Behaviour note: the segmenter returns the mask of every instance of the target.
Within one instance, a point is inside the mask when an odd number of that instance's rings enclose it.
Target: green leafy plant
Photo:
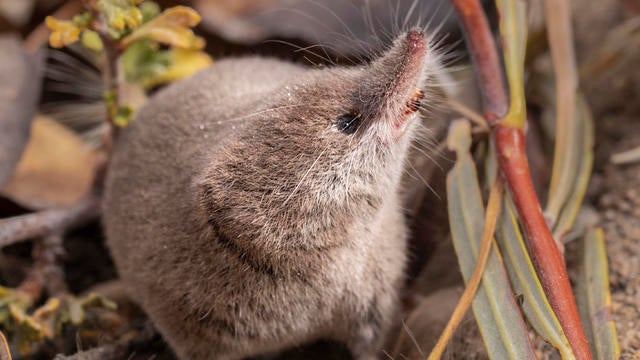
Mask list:
[[[116,127],[126,126],[133,117],[135,110],[135,104],[127,104],[122,101],[120,94],[122,87],[133,84],[146,88],[160,85],[188,76],[212,63],[211,58],[203,51],[205,40],[195,35],[191,28],[200,22],[200,16],[192,9],[182,6],[178,6],[161,11],[159,6],[152,1],[130,0],[94,0],[85,2],[85,11],[69,20],[59,20],[52,17],[46,17],[46,23],[51,31],[49,42],[52,47],[60,48],[79,42],[85,48],[103,56],[103,68],[104,96],[109,122]]]
[[[473,301],[474,313],[490,357],[494,359],[536,357],[533,353],[517,353],[500,344],[525,344],[528,338],[518,310],[508,323],[486,316],[496,305],[488,307],[481,313],[475,310],[489,299],[505,298],[514,303],[517,294],[522,298],[522,310],[535,331],[558,350],[563,359],[609,359],[618,352],[615,330],[610,320],[603,322],[593,314],[609,307],[606,259],[600,234],[600,241],[591,236],[584,264],[599,264],[596,269],[583,270],[587,277],[580,286],[581,311],[579,313],[564,261],[562,240],[572,228],[586,190],[593,162],[593,122],[588,106],[579,91],[577,70],[573,50],[569,1],[545,1],[548,41],[554,69],[551,86],[544,86],[545,109],[556,109],[545,114],[555,122],[555,148],[549,195],[544,215],[533,186],[525,146],[526,105],[525,78],[525,46],[527,38],[526,2],[519,0],[495,0],[500,17],[500,32],[502,39],[502,61],[479,0],[451,0],[465,29],[467,42],[476,69],[483,102],[484,117],[490,128],[490,142],[483,145],[486,150],[480,155],[487,165],[486,179],[492,184],[497,168],[508,189],[500,214],[487,212],[486,217],[499,217],[495,233],[498,243],[493,261],[489,256],[483,277],[483,285]],[[470,135],[460,136],[461,130],[452,130],[450,138],[458,160],[448,176],[447,190],[452,235],[465,281],[468,277],[469,267],[475,263],[473,246],[464,245],[478,241],[485,214],[479,194],[478,177],[469,154]],[[504,290],[486,285],[495,283],[495,267],[509,274],[511,288]],[[437,359],[442,352],[442,344],[438,343],[429,359]],[[493,222],[486,218],[484,231],[494,231],[486,225]],[[466,309],[467,301],[459,302],[459,308]],[[524,351],[528,346],[520,345],[517,350]],[[462,127],[455,122],[453,129]],[[506,304],[499,309],[509,309]]]

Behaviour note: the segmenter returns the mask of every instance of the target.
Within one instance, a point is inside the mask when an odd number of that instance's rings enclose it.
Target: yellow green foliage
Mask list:
[[[51,29],[50,44],[54,47],[64,47],[79,40],[82,46],[98,53],[104,53],[109,65],[113,66],[114,54],[122,54],[118,59],[127,81],[144,88],[148,88],[168,83],[189,76],[211,64],[212,60],[203,50],[206,41],[194,33],[192,28],[201,21],[200,15],[190,7],[178,6],[161,11],[160,7],[154,1],[132,0],[97,0],[87,3],[86,11],[74,17],[72,21],[58,20],[52,17],[46,18],[47,26]],[[134,110],[131,106],[121,103],[127,99],[120,99],[118,89],[112,87],[104,95],[109,120],[117,126],[126,126],[134,116]],[[167,50],[159,45],[169,46]]]
[[[74,22],[70,21],[58,20],[51,16],[47,16],[45,20],[46,25],[51,31],[49,42],[52,47],[59,48],[70,45],[78,40],[81,30]]]
[[[42,341],[53,339],[61,334],[65,326],[79,327],[84,323],[92,309],[99,309],[116,310],[116,304],[96,294],[90,294],[81,298],[69,295],[58,298],[54,297],[48,299],[46,303],[29,313],[31,303],[24,294],[17,290],[0,287],[0,326],[8,335],[9,341],[21,355],[27,356],[35,351]]]
[[[103,50],[103,44],[100,38],[99,34],[94,31],[90,30],[86,30],[82,32],[81,41],[82,45],[86,48],[94,51],[99,52]]]
[[[204,39],[196,36],[190,28],[195,26],[201,21],[201,17],[193,9],[183,6],[177,6],[166,10],[158,16],[151,20],[123,39],[122,42],[123,46],[127,46],[136,41],[144,39],[150,39],[168,45],[188,49],[202,49],[205,44]]]
[[[144,87],[148,88],[167,83],[189,76],[198,71],[211,65],[212,59],[205,53],[201,51],[178,48],[163,51],[158,49],[158,44],[147,40],[143,40],[132,44],[122,56],[121,61],[125,76],[128,81],[139,83]]]
[[[130,29],[136,29],[142,22],[143,17],[141,11],[136,5],[140,3],[140,0],[98,0],[97,5],[97,9],[105,18],[108,26],[116,30],[123,30],[127,27]]]

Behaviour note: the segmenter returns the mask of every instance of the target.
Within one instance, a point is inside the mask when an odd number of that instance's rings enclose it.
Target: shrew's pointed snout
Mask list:
[[[426,36],[420,29],[414,29],[407,32],[396,39],[390,49],[372,64],[370,76],[375,77],[378,81],[370,81],[378,84],[380,91],[388,95],[392,96],[396,95],[407,96],[414,92],[419,84],[425,65],[425,61],[428,50],[428,44]]]
[[[419,110],[424,96],[423,89],[425,85],[428,64],[429,46],[426,35],[420,29],[412,29],[398,37],[390,48],[379,58],[372,63],[364,78],[363,85],[359,90],[357,99],[365,99],[366,105],[362,112],[363,118],[370,120],[371,127],[377,132],[379,137],[395,139],[399,138],[407,127],[409,116]]]
[[[421,30],[415,30],[415,29],[408,32],[406,36],[407,45],[410,50],[416,51],[423,50],[426,46],[426,38],[424,34]]]

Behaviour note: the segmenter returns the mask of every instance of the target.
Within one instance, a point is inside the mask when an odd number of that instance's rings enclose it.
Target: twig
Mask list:
[[[496,48],[495,41],[489,29],[488,23],[480,3],[476,0],[451,0],[460,19],[468,40],[468,45],[477,73],[483,104],[484,116],[491,126],[496,125],[508,111],[508,100],[505,89],[505,82]]]
[[[68,292],[68,288],[65,282],[64,276],[64,272],[61,266],[61,259],[64,254],[63,241],[63,235],[60,233],[53,233],[44,237],[37,242],[34,247],[33,256],[35,260],[34,266],[32,271],[42,283],[50,296],[54,296]]]
[[[625,151],[614,154],[611,156],[610,161],[614,164],[618,165],[631,163],[636,162],[640,162],[640,145],[638,147]]]
[[[503,197],[504,191],[502,179],[497,176],[491,188],[485,216],[485,222],[479,251],[476,265],[472,274],[460,299],[438,341],[429,355],[427,360],[436,360],[440,359],[450,341],[472,302],[476,292],[480,284],[486,263],[493,243],[494,243],[493,236]]]
[[[484,132],[488,132],[489,128],[485,119],[479,114],[464,104],[452,98],[448,98],[447,102],[451,109],[463,116],[472,122],[480,128]]]
[[[100,197],[98,193],[91,192],[88,196],[84,197],[81,201],[72,207],[67,209],[53,209],[4,219],[0,219],[0,248],[24,240],[45,236],[56,233],[61,233],[67,230],[89,222],[98,217],[100,213]]]

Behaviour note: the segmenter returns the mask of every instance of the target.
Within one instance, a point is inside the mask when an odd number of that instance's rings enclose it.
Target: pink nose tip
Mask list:
[[[419,49],[425,46],[425,35],[420,31],[416,30],[412,30],[408,32],[407,36],[407,40],[411,48],[415,49]]]

